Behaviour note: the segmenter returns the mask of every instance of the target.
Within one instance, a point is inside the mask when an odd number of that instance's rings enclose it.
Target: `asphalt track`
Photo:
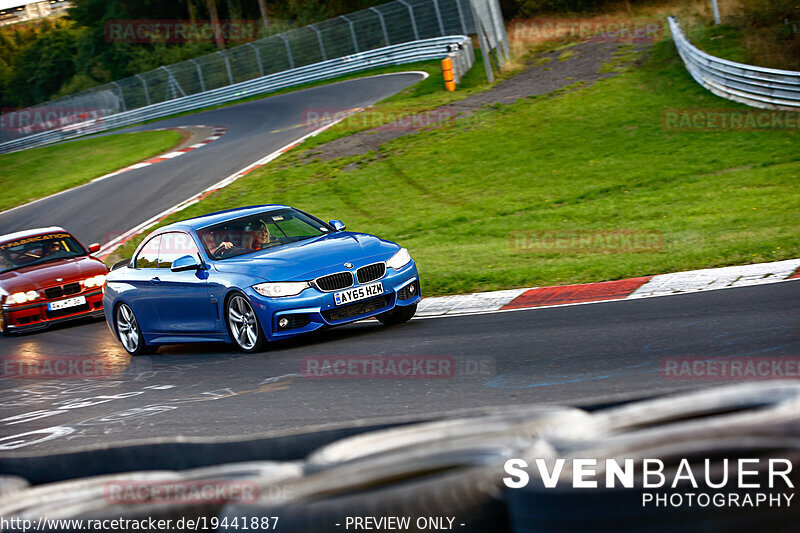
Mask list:
[[[65,379],[44,382],[31,379],[0,379],[0,453],[65,451],[86,445],[112,444],[157,437],[246,435],[273,430],[377,419],[399,415],[418,416],[491,406],[537,403],[594,404],[710,386],[720,382],[666,379],[661,370],[665,358],[796,357],[800,346],[800,281],[664,297],[476,315],[414,320],[401,326],[385,327],[371,320],[276,345],[270,351],[253,355],[239,354],[226,345],[178,346],[163,348],[158,355],[130,359],[101,322],[62,327],[38,334],[2,339],[2,352],[26,361],[42,356],[73,356],[112,363],[113,373],[94,379]],[[361,357],[394,356],[454,361],[456,370],[414,379],[308,377],[308,358]]]
[[[408,72],[361,78],[279,95],[246,103],[157,122],[120,131],[140,131],[158,128],[194,125],[225,126],[228,130],[224,136],[202,148],[156,165],[126,172],[17,209],[0,214],[0,234],[31,228],[58,225],[72,232],[84,243],[97,242],[104,243],[201,191],[248,165],[311,132],[318,126],[307,127],[306,110],[322,114],[325,109],[334,112],[371,105],[396,93],[421,80],[423,74]],[[252,204],[269,203],[269,198],[252,198]]]

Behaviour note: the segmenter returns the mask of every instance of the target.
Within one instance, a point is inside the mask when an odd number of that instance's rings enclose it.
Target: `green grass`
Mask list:
[[[180,142],[181,134],[174,131],[154,131],[150,132],[122,134],[83,140],[0,155],[0,211],[11,208],[48,195],[83,184],[95,178],[166,151]]]
[[[407,246],[418,263],[426,295],[617,279],[684,270],[800,257],[800,186],[800,156],[798,131],[700,132],[665,131],[661,126],[662,111],[677,108],[746,108],[711,95],[690,78],[669,40],[656,43],[645,66],[584,88],[482,109],[475,117],[392,141],[375,153],[323,162],[304,162],[302,147],[165,221],[169,222],[225,208],[260,203],[289,203],[325,219],[344,219],[349,229],[377,234]],[[659,232],[666,243],[660,251],[617,253],[586,250],[544,253],[523,253],[510,247],[509,232],[521,230],[643,230]],[[134,241],[121,254],[133,253]]]

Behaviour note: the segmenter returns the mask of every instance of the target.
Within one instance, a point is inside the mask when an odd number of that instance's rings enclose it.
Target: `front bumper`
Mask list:
[[[101,289],[80,294],[76,294],[69,297],[84,296],[87,304],[52,312],[47,310],[48,301],[24,305],[2,306],[2,319],[7,332],[20,332],[44,329],[54,324],[86,317],[103,317],[103,293]]]
[[[418,272],[413,260],[400,270],[388,269],[384,277],[368,283],[382,282],[384,294],[338,307],[334,301],[334,292],[323,292],[313,287],[305,290],[299,296],[283,298],[267,298],[248,288],[245,292],[250,299],[259,318],[262,327],[269,340],[277,340],[316,330],[323,327],[340,325],[371,317],[389,311],[397,306],[406,306],[416,304],[421,298]],[[283,328],[279,327],[280,318],[289,318],[290,326]],[[407,287],[413,284],[414,290],[408,292]]]

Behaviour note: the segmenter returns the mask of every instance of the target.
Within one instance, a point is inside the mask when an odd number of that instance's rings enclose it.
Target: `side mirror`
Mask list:
[[[340,220],[330,220],[329,223],[334,229],[336,231],[344,231],[346,227],[344,223]]]
[[[94,254],[100,251],[101,247],[99,243],[93,243],[89,245],[88,249],[90,253],[90,254]]]
[[[196,270],[200,270],[202,266],[197,257],[191,255],[187,255],[179,258],[174,261],[171,265],[171,272],[179,272]]]

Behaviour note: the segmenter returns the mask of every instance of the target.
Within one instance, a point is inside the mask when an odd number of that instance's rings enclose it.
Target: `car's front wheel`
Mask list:
[[[116,310],[116,325],[118,335],[123,346],[130,355],[134,356],[154,353],[156,348],[147,345],[145,341],[140,327],[132,309],[127,304],[121,303]]]
[[[385,325],[394,325],[409,321],[415,314],[417,309],[417,304],[405,306],[397,306],[391,310],[376,316],[378,320]]]
[[[229,300],[226,309],[226,315],[231,337],[239,349],[247,353],[254,353],[262,350],[266,343],[266,339],[252,306],[247,298],[244,295],[236,293]]]

